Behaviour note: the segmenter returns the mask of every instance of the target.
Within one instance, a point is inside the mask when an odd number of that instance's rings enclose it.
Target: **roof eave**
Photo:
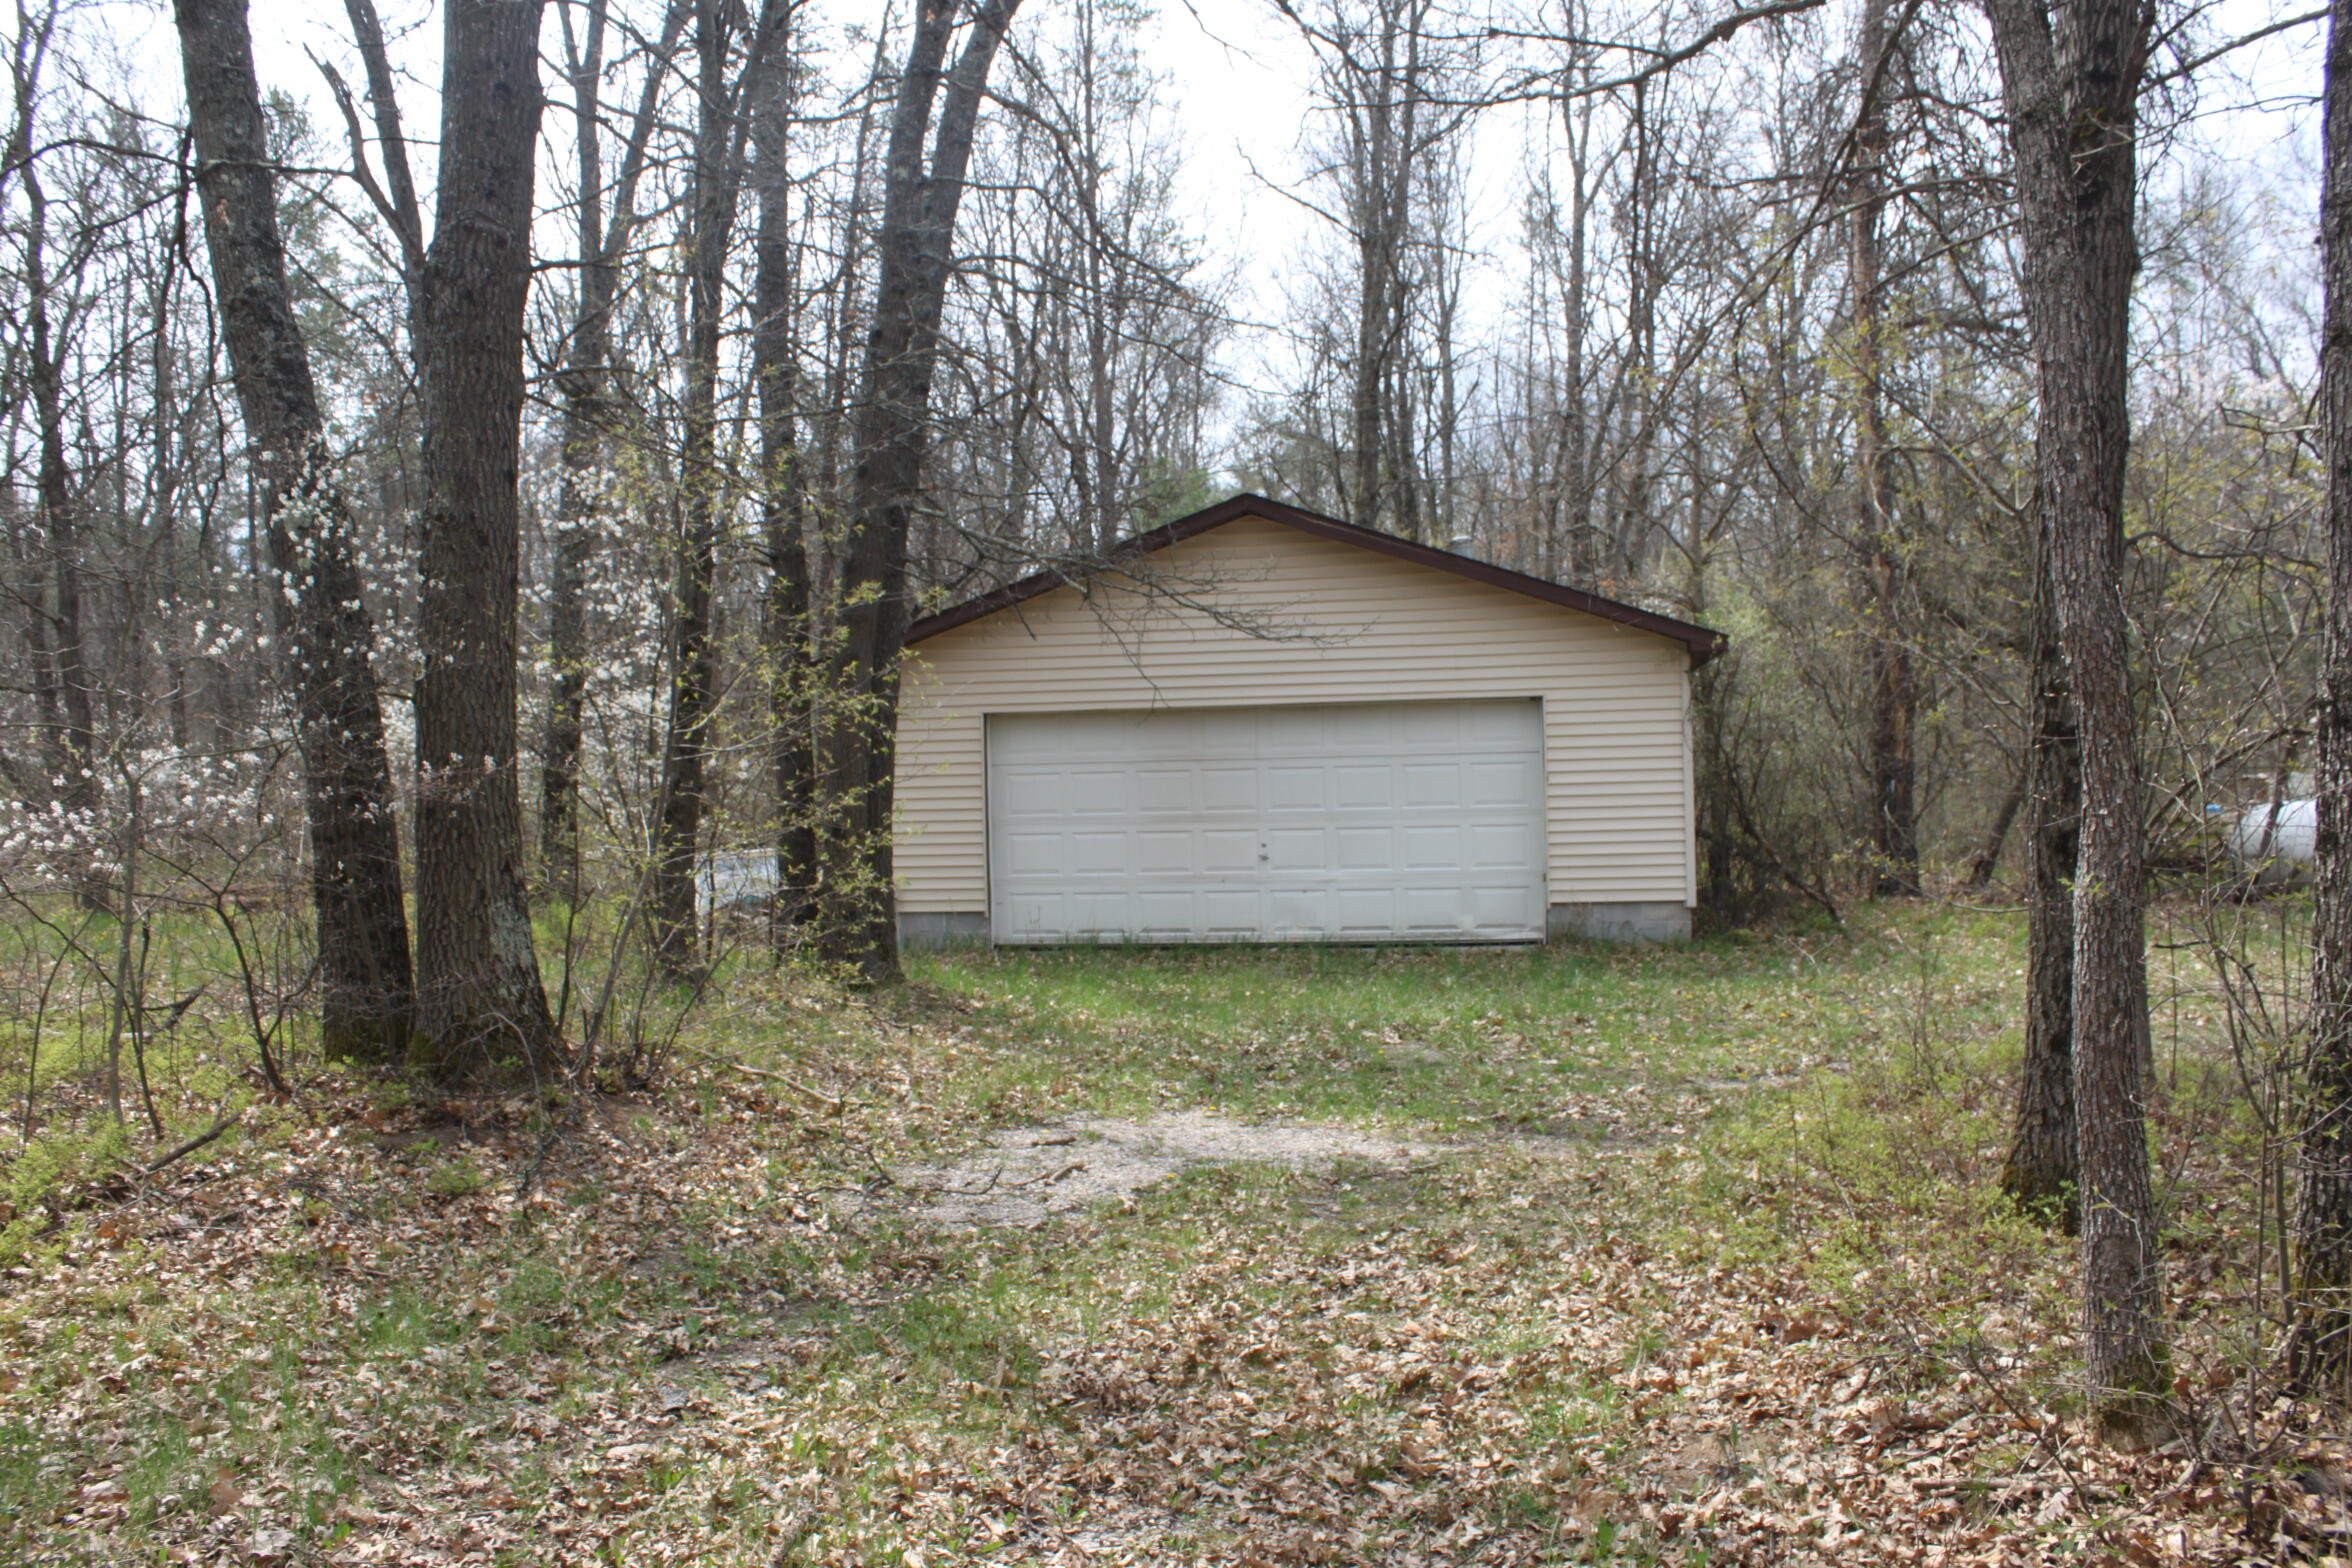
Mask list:
[[[1394,536],[1257,495],[1242,494],[1118,543],[1104,561],[1089,566],[1088,572],[1153,553],[1243,517],[1253,517],[1534,598],[1683,643],[1694,671],[1716,657],[1728,644],[1727,636],[1719,631]],[[1077,585],[1079,578],[1048,569],[914,621],[904,640],[910,646],[1055,590]]]

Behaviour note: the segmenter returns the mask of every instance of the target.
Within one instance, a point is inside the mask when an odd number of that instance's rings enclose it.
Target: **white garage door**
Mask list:
[[[987,727],[991,917],[994,940],[1010,943],[1113,941],[1527,941],[1542,937],[1544,840],[1540,705],[1531,700],[992,716]]]

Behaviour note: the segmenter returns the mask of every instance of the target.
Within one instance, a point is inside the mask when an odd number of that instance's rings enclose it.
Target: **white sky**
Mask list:
[[[1302,227],[1317,221],[1266,182],[1296,183],[1303,172],[1314,58],[1269,0],[1162,0],[1143,44],[1144,60],[1164,75],[1168,117],[1185,145],[1182,191],[1192,224],[1215,261],[1231,267],[1243,287],[1234,307],[1246,323],[1278,320],[1283,308],[1282,277]],[[2228,70],[2204,72],[2198,89],[2200,117],[2187,134],[2240,169],[2245,179],[2274,188],[2285,207],[2311,203],[2316,159],[2314,94],[2319,80],[2322,28],[2306,26],[2232,56]],[[307,101],[322,135],[339,143],[339,121],[310,56],[335,61],[357,85],[342,5],[335,0],[250,0],[257,55],[264,88],[282,88]],[[1471,253],[1491,257],[1510,248],[1525,153],[1518,124],[1497,115],[1476,140],[1470,162]],[[440,26],[433,0],[378,0],[404,76],[403,109],[412,138],[433,135]],[[177,102],[177,62],[168,9],[144,0],[97,0],[84,22],[108,32],[140,70],[154,69],[160,99]],[[2305,0],[2219,0],[2208,8],[2207,27],[2215,38],[2243,33],[2300,10]],[[871,25],[888,0],[814,0],[820,30],[838,40],[852,25]],[[1283,359],[1276,344],[1245,329],[1231,346],[1230,366],[1246,384]],[[1474,321],[1498,316],[1505,269],[1491,262],[1473,271],[1467,313]],[[1856,0],[1828,0],[1831,35],[1844,37]],[[1048,14],[1056,0],[1027,0],[1024,21]],[[420,183],[430,190],[428,154],[420,156]]]

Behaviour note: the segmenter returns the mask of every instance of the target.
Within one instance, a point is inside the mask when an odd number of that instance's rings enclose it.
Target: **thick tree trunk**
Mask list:
[[[839,567],[838,616],[824,696],[824,949],[872,983],[899,976],[891,834],[898,673],[909,614],[906,577],[909,530],[921,493],[931,391],[954,229],[980,104],[992,61],[1019,0],[985,0],[951,75],[942,70],[953,17],[947,0],[925,0],[919,11],[890,131],[876,298],[853,437],[855,465]],[[947,87],[926,167],[925,141],[944,74]]]
[[[2325,70],[2321,234],[2326,291],[2322,343],[2321,439],[2328,477],[2325,508],[2328,587],[2326,634],[2317,705],[2318,820],[2312,942],[2312,1005],[2293,1260],[2293,1372],[2301,1386],[2339,1401],[2352,1401],[2352,818],[2352,605],[2352,0],[2333,0]]]
[[[2121,1434],[2159,1426],[2168,1377],[2156,1215],[2146,1146],[2147,1002],[2144,960],[2144,816],[2121,579],[2123,477],[2128,440],[2128,324],[2134,269],[2136,103],[2149,45],[2150,12],[2127,0],[1987,0],[2003,82],[2020,213],[2025,303],[2039,370],[2038,468],[2053,601],[2080,735],[2083,808],[2074,896],[2073,1059],[2080,1170],[2086,1368],[2104,1425]]]
[[[416,693],[418,740],[418,1003],[420,1040],[432,1065],[446,1076],[470,1075],[518,1058],[536,1067],[548,1063],[557,1044],[537,961],[521,865],[521,819],[516,747],[518,504],[524,311],[530,276],[534,155],[541,105],[537,45],[542,0],[446,0],[439,193],[433,241],[427,253],[420,367],[424,477],[420,625],[423,666]]]
[[[763,644],[768,665],[777,889],[770,932],[778,941],[808,903],[816,868],[812,589],[806,540],[807,490],[799,439],[795,254],[790,227],[792,192],[788,163],[792,112],[788,71],[764,73],[754,105],[754,165],[758,187],[752,369],[758,398],[762,536],[770,575],[763,616]],[[780,38],[779,57],[789,57]]]
[[[2073,947],[2072,897],[2078,857],[2081,787],[2078,744],[2043,563],[2047,553],[2038,542],[2034,551],[2036,580],[2030,637],[2033,678],[2026,783],[2029,806],[2027,1020],[2015,1124],[2002,1178],[2003,1191],[2022,1208],[2047,1218],[2072,1235],[2078,1226],[2079,1149],[2074,1107],[2072,1033]]]
[[[265,512],[271,565],[281,590],[271,594],[285,646],[303,760],[320,965],[323,1040],[330,1054],[391,1061],[406,1050],[414,1020],[409,938],[379,695],[372,659],[375,631],[354,557],[349,509],[326,454],[322,417],[288,282],[245,0],[177,0],[176,16],[221,326]]]

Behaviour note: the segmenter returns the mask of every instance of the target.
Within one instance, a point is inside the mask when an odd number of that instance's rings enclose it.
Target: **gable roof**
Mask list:
[[[1256,517],[1315,537],[1347,544],[1679,641],[1686,646],[1694,669],[1721,653],[1729,640],[1724,633],[1579,590],[1246,492],[1115,545],[1106,564],[1114,564],[1159,551],[1243,517]],[[1049,569],[985,593],[913,622],[904,640],[911,645],[1074,583],[1077,577]]]

